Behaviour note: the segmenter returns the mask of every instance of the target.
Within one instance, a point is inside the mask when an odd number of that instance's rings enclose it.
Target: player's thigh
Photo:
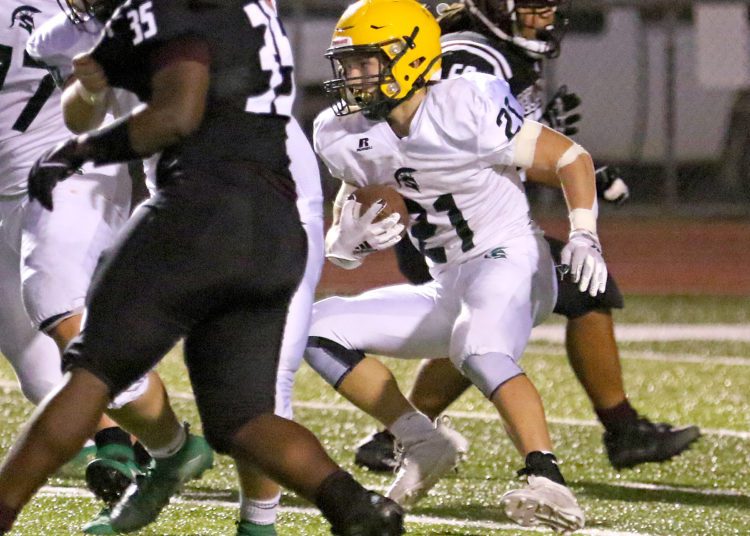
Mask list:
[[[47,211],[37,203],[30,203],[26,206],[23,221],[22,246],[22,283],[24,302],[34,324],[39,327],[44,321],[60,315],[79,312],[83,309],[85,296],[100,254],[113,243],[116,235],[127,219],[129,204],[126,194],[115,195],[117,188],[117,177],[93,174],[84,176],[75,175],[58,186],[53,193],[54,211]]]
[[[182,314],[180,304],[188,302],[194,281],[183,278],[177,270],[188,271],[192,257],[190,250],[176,252],[170,249],[176,239],[175,228],[180,226],[180,221],[171,221],[170,214],[161,214],[155,207],[148,205],[129,221],[113,246],[103,254],[94,274],[87,299],[87,308],[83,329],[65,353],[65,367],[84,367],[107,383],[113,396],[120,393],[152,368],[186,331],[191,319]],[[199,270],[195,270],[196,277],[203,273]]]
[[[21,205],[0,201],[0,349],[8,358],[20,352],[25,345],[33,338],[35,331],[24,309],[22,300],[20,270],[20,214],[22,210]]]
[[[185,341],[185,359],[207,439],[218,452],[230,451],[232,437],[239,428],[257,416],[274,411],[278,358],[287,311],[286,304],[280,301],[275,305],[268,303],[261,307],[249,307],[235,309],[205,320],[192,328]]]
[[[345,348],[359,350],[367,353],[402,358],[442,357],[447,355],[453,317],[442,307],[440,295],[441,291],[437,282],[424,285],[395,285],[371,290],[354,297],[332,297],[316,303],[313,308],[313,317],[310,335],[332,340]]]
[[[312,308],[315,296],[315,291],[321,275],[324,260],[323,225],[322,217],[308,218],[303,214],[304,227],[307,236],[308,252],[304,275],[290,302],[281,348],[276,393],[276,411],[278,415],[288,418],[292,417],[291,399],[294,377],[301,363],[307,342],[309,332]]]
[[[0,351],[11,364],[17,376],[24,394],[32,403],[38,403],[61,381],[62,376],[59,350],[52,339],[36,330],[28,317],[22,301],[20,281],[20,258],[16,247],[0,238]],[[0,222],[0,227],[7,222]]]
[[[554,268],[546,244],[535,239],[523,239],[509,243],[505,249],[504,256],[481,257],[465,263],[455,284],[455,292],[460,293],[460,310],[453,329],[450,354],[452,360],[459,366],[467,356],[491,353],[500,353],[518,359],[526,346],[532,327],[548,316],[552,309],[555,298]]]

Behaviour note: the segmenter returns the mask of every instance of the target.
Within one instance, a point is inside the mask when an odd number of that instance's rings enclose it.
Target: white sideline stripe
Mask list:
[[[724,340],[746,342],[750,342],[750,324],[619,324],[614,327],[617,340],[631,342],[641,341]],[[545,340],[553,342],[563,342],[565,335],[565,326],[558,324],[545,324],[532,329],[531,340]]]
[[[732,366],[750,366],[750,358],[730,356],[710,356],[695,354],[674,354],[651,351],[642,351],[620,350],[620,356],[622,359],[672,363],[702,364]],[[536,353],[565,357],[567,355],[564,349],[550,347],[538,344],[530,344],[526,349],[527,352]]]
[[[616,486],[632,489],[637,489],[653,491],[666,491],[687,493],[695,495],[701,495],[731,497],[748,497],[746,494],[732,490],[710,489],[700,489],[685,487],[660,485],[654,484],[631,482],[618,482]]]
[[[348,404],[334,404],[325,402],[297,401],[292,404],[298,408],[320,410],[352,412],[359,411],[355,406]],[[727,429],[710,429],[702,428],[700,432],[704,435],[723,437],[732,437],[750,441],[750,432]],[[445,414],[451,417],[473,420],[494,420],[498,418],[498,414],[486,412],[475,412],[449,411]],[[593,420],[572,419],[548,417],[547,422],[555,424],[591,427],[600,427],[599,421]],[[194,401],[194,394],[186,392],[170,392],[169,397],[174,399]],[[19,390],[19,386],[16,382],[5,380],[0,380],[0,388]]]
[[[352,405],[344,404],[333,404],[322,402],[314,402],[306,401],[304,402],[295,402],[293,405],[300,408],[322,410],[349,411],[361,411]],[[445,414],[451,417],[473,420],[494,420],[498,419],[497,413],[483,412],[475,412],[449,411]],[[750,432],[725,429],[705,429],[701,428],[701,434],[706,435],[725,437],[732,437],[741,439],[750,440]],[[548,417],[547,422],[556,424],[591,427],[600,427],[599,421],[594,420],[570,419]]]
[[[549,533],[549,529],[531,528],[522,527],[515,524],[476,520],[465,520],[453,518],[444,518],[432,516],[406,515],[407,522],[425,525],[438,525],[471,528],[479,528],[491,530],[508,530],[528,532],[542,532]],[[54,497],[79,497],[94,498],[93,494],[86,489],[70,487],[45,486],[40,491],[39,495]],[[206,499],[190,499],[177,497],[170,502],[198,506],[220,507],[234,509],[238,507],[238,502]],[[592,528],[576,531],[576,534],[585,534],[593,536],[647,536],[648,533],[629,532],[597,529]],[[282,513],[286,512],[291,513],[311,515],[321,515],[318,509],[310,507],[293,507],[281,506],[278,510]]]

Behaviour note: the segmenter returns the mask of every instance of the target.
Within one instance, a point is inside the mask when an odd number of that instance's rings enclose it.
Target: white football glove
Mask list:
[[[347,199],[341,208],[339,223],[330,228],[326,236],[326,257],[335,264],[346,269],[354,269],[360,265],[366,255],[374,251],[386,249],[394,245],[401,240],[401,235],[405,226],[399,222],[400,217],[399,213],[394,213],[378,222],[374,221],[384,204],[376,202],[372,204],[368,210],[361,214],[362,205],[354,199]]]
[[[564,247],[561,253],[561,264],[569,267],[569,271],[574,283],[579,283],[579,291],[584,292],[588,291],[592,297],[605,291],[608,272],[601,251],[601,246],[597,235],[587,230],[578,229],[570,232],[568,243]]]

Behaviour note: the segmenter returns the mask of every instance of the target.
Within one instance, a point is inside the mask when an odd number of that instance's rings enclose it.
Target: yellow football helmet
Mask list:
[[[368,118],[377,120],[384,119],[392,109],[423,86],[440,71],[441,63],[440,27],[426,7],[414,0],[361,0],[349,6],[339,20],[333,34],[331,44],[325,55],[332,63],[334,78],[324,83],[324,89],[336,99],[332,107],[338,116],[360,111]],[[363,59],[378,60],[377,72],[357,69],[358,76],[353,76],[348,65],[356,64],[361,65]]]

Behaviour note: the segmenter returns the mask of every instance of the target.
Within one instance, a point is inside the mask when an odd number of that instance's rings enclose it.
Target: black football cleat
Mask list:
[[[144,474],[144,470],[136,461],[132,447],[120,444],[110,444],[97,449],[96,458],[89,463],[86,469],[85,476],[87,487],[99,498],[110,506],[117,502],[129,486],[136,481],[137,477]]]
[[[403,524],[404,516],[403,509],[395,502],[375,492],[368,491],[366,500],[362,503],[351,505],[352,509],[348,513],[346,520],[331,528],[331,533],[336,536],[399,536],[405,533]]]
[[[616,469],[631,468],[642,463],[653,462],[664,462],[684,452],[695,441],[701,436],[700,429],[696,426],[675,427],[666,423],[653,423],[646,418],[640,417],[633,425],[625,427],[620,431],[613,433],[608,431],[604,433],[603,440],[610,463]]]
[[[398,466],[395,451],[395,438],[390,432],[385,430],[376,432],[369,436],[359,443],[355,450],[355,464],[368,469],[374,472],[393,472]]]

